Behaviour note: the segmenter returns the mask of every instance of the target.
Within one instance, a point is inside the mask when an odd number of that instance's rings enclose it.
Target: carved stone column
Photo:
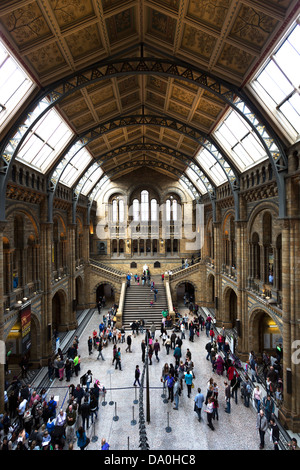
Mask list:
[[[0,413],[4,413],[4,395],[3,391],[5,390],[5,361],[6,353],[4,333],[4,305],[3,301],[4,297],[4,269],[3,246],[3,236],[6,223],[1,221],[0,224],[0,392],[1,390],[0,397]]]

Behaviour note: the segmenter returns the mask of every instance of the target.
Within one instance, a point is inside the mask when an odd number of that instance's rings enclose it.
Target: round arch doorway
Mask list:
[[[189,304],[195,302],[195,290],[194,285],[189,282],[182,282],[177,286],[176,291],[176,297],[177,305],[180,309],[180,307],[184,307],[188,308]]]
[[[251,334],[250,338],[251,342],[250,347],[255,353],[258,357],[261,356],[264,351],[270,356],[276,357],[276,347],[283,344],[282,334],[279,327],[273,319],[268,313],[263,310],[257,310],[253,313],[250,324]]]
[[[101,298],[101,300],[105,299],[104,307],[108,307],[112,306],[115,302],[115,293],[114,289],[112,285],[107,283],[103,283],[98,286],[96,290],[96,304],[98,303]]]
[[[56,331],[61,331],[61,325],[66,322],[65,321],[65,309],[66,305],[65,298],[64,294],[60,291],[59,291],[57,292],[56,292],[52,299],[52,329]]]

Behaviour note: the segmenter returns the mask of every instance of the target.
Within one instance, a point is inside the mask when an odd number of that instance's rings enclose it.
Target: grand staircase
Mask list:
[[[152,278],[158,291],[156,303],[154,300],[154,295],[151,291],[150,287],[147,284],[143,286],[140,280],[140,285],[136,284],[133,278],[131,282],[131,286],[126,289],[125,301],[123,311],[123,324],[127,330],[132,322],[144,319],[145,325],[146,328],[151,326],[153,321],[157,329],[161,329],[162,311],[168,309],[168,304],[164,285],[162,281]],[[153,307],[150,306],[150,301],[153,300]]]

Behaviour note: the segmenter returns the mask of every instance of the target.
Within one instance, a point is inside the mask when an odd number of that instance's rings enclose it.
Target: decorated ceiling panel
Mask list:
[[[201,148],[200,135],[209,136],[229,107],[221,95],[229,90],[220,81],[226,81],[235,88],[242,87],[257,68],[289,19],[297,6],[297,0],[268,0],[264,1],[236,0],[59,0],[14,1],[5,0],[0,3],[0,20],[2,36],[40,88],[49,87],[56,81],[63,80],[107,60],[114,62],[138,57],[176,60],[179,74],[160,72],[159,63],[155,64],[155,73],[133,73],[134,64],[126,61],[117,71],[111,64],[111,72],[102,77],[102,71],[95,69],[94,80],[86,79],[83,72],[81,79],[83,86],[59,101],[56,108],[67,121],[75,133],[81,136],[91,128],[123,116],[167,116],[198,131],[198,140],[189,137],[168,126],[159,126],[149,123],[142,125],[122,125],[114,132],[105,132],[87,144],[88,150],[95,159],[111,150],[127,145],[147,142],[165,145],[186,155],[193,159]],[[157,149],[149,153],[139,150],[134,153],[134,159],[144,161],[148,154],[154,163],[155,157],[166,164],[171,161],[174,167],[184,171],[184,164]],[[203,71],[204,79],[193,80],[188,70],[179,78],[186,64]],[[113,158],[102,167],[112,168],[133,158],[133,153],[128,153],[121,159]],[[64,82],[56,90],[57,94],[64,93]],[[146,65],[141,62],[139,71],[144,72]],[[134,171],[134,167],[127,166],[124,171]],[[219,81],[215,87],[215,76]],[[169,171],[166,167],[159,171]],[[214,92],[219,85],[218,93]]]

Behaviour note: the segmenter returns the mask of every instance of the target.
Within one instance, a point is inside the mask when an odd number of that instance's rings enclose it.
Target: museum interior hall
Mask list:
[[[129,330],[137,317],[160,330],[165,311],[170,333],[185,312],[212,318],[216,334],[225,329],[233,356],[246,365],[252,351],[262,372],[264,354],[274,358],[280,350],[280,381],[283,396],[275,412],[281,430],[300,437],[300,148],[300,8],[298,0],[33,0],[1,0],[0,5],[0,237],[0,415],[5,409],[3,390],[9,391],[13,377],[22,377],[21,365],[26,357],[33,375],[42,372],[57,353],[55,340],[80,335],[97,310],[99,299],[105,298],[104,309],[115,308],[114,327]],[[150,303],[142,288],[154,281],[159,293]]]

